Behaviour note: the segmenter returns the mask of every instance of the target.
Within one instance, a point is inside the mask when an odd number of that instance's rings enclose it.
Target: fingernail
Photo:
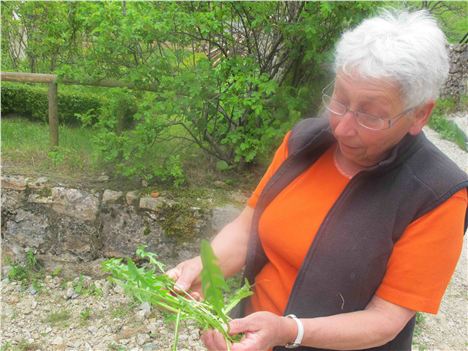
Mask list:
[[[176,289],[181,290],[185,290],[188,288],[183,284],[176,283],[174,286]]]

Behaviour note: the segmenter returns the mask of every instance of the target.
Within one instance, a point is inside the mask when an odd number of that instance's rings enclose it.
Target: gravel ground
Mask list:
[[[83,277],[81,294],[76,293],[76,286],[80,284],[78,278],[70,281],[60,277],[46,276],[42,283],[42,288],[39,293],[32,289],[25,290],[17,283],[5,279],[1,281],[1,350],[141,350],[145,351],[158,350],[170,350],[173,338],[173,331],[170,324],[166,325],[160,312],[152,310],[148,304],[136,305],[127,298],[119,287],[115,287],[105,280],[94,280],[89,277]],[[425,314],[414,341],[414,350],[468,350],[467,337],[467,262],[466,245],[451,283],[445,295],[440,311],[436,316]],[[441,139],[431,129],[425,129],[426,135],[464,170],[468,171],[467,154],[452,143]],[[179,350],[203,350],[199,337],[199,330],[188,322],[181,327],[179,342]]]
[[[421,333],[416,333],[413,348],[416,350],[432,350],[457,351],[468,350],[468,270],[467,245],[468,238],[465,234],[463,250],[454,275],[445,294],[439,311],[437,315],[423,314],[421,329]],[[468,173],[468,154],[462,150],[455,144],[446,140],[441,139],[437,133],[429,128],[425,128],[425,132],[428,138],[456,163],[462,169]],[[461,128],[467,133],[468,117],[466,113],[462,114],[458,113],[452,117]]]

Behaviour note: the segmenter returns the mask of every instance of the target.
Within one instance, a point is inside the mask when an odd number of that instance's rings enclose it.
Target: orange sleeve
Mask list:
[[[285,136],[280,146],[276,151],[272,161],[269,166],[256,188],[249,199],[248,199],[247,203],[250,207],[255,208],[258,199],[265,186],[269,180],[276,171],[288,156],[288,148],[287,148],[289,137],[292,131],[289,131]]]
[[[387,266],[387,271],[381,284],[376,293],[377,296],[390,302],[417,311],[426,312],[436,314],[447,286],[454,271],[462,249],[463,242],[465,213],[467,206],[467,189],[462,189],[442,204],[410,224],[400,239],[395,245]]]

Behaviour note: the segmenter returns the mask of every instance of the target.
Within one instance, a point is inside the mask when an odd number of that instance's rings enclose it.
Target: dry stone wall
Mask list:
[[[464,95],[466,96],[468,92],[468,44],[460,44],[458,45],[452,45],[449,47],[450,61],[450,67],[449,76],[447,81],[444,86],[441,92],[441,97],[454,97],[457,99]]]
[[[159,196],[155,198],[148,195],[140,195],[138,190],[125,193],[112,190],[99,191],[69,188],[50,184],[47,178],[30,179],[25,176],[2,176],[2,254],[16,260],[22,260],[28,250],[32,250],[48,269],[53,269],[58,265],[70,273],[84,272],[89,275],[100,275],[99,271],[89,272],[90,267],[96,267],[95,261],[110,257],[119,257],[132,256],[139,245],[147,245],[149,250],[158,254],[160,259],[169,264],[174,264],[198,253],[200,238],[208,238],[239,214],[241,209],[232,205],[210,208],[190,207],[179,214],[180,206],[176,201]],[[172,218],[170,224],[191,233],[187,237],[175,235],[167,226],[168,217]]]

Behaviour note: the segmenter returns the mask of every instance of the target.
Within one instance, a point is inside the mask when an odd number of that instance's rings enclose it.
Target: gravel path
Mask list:
[[[437,315],[423,314],[421,329],[421,333],[416,333],[413,350],[442,350],[447,351],[451,350],[456,351],[468,350],[468,263],[467,252],[468,238],[465,234],[462,254],[453,277],[445,294],[439,311]],[[455,144],[446,140],[441,139],[438,134],[429,128],[425,128],[425,132],[428,138],[456,163],[461,168],[468,173],[468,154],[462,150]],[[465,134],[468,134],[466,127],[468,120],[468,116],[457,114],[455,117],[460,127],[463,127]]]
[[[165,325],[162,314],[146,304],[138,305],[127,298],[119,287],[115,287],[105,280],[95,280],[86,276],[81,281],[77,278],[70,280],[60,277],[45,276],[39,293],[32,289],[25,290],[17,282],[9,282],[7,278],[1,281],[1,350],[141,350],[145,351],[158,350],[170,350],[173,338],[173,331],[170,324]],[[424,314],[423,320],[415,338],[413,350],[468,350],[467,338],[467,255],[465,244],[463,254],[451,283],[445,295],[439,314],[435,316]],[[468,172],[467,154],[451,143],[440,139],[437,134],[430,129],[426,129],[427,136],[462,168]],[[179,350],[203,350],[199,337],[199,330],[194,326],[187,323],[181,327],[181,334],[179,338]],[[75,292],[81,286],[80,293]]]

